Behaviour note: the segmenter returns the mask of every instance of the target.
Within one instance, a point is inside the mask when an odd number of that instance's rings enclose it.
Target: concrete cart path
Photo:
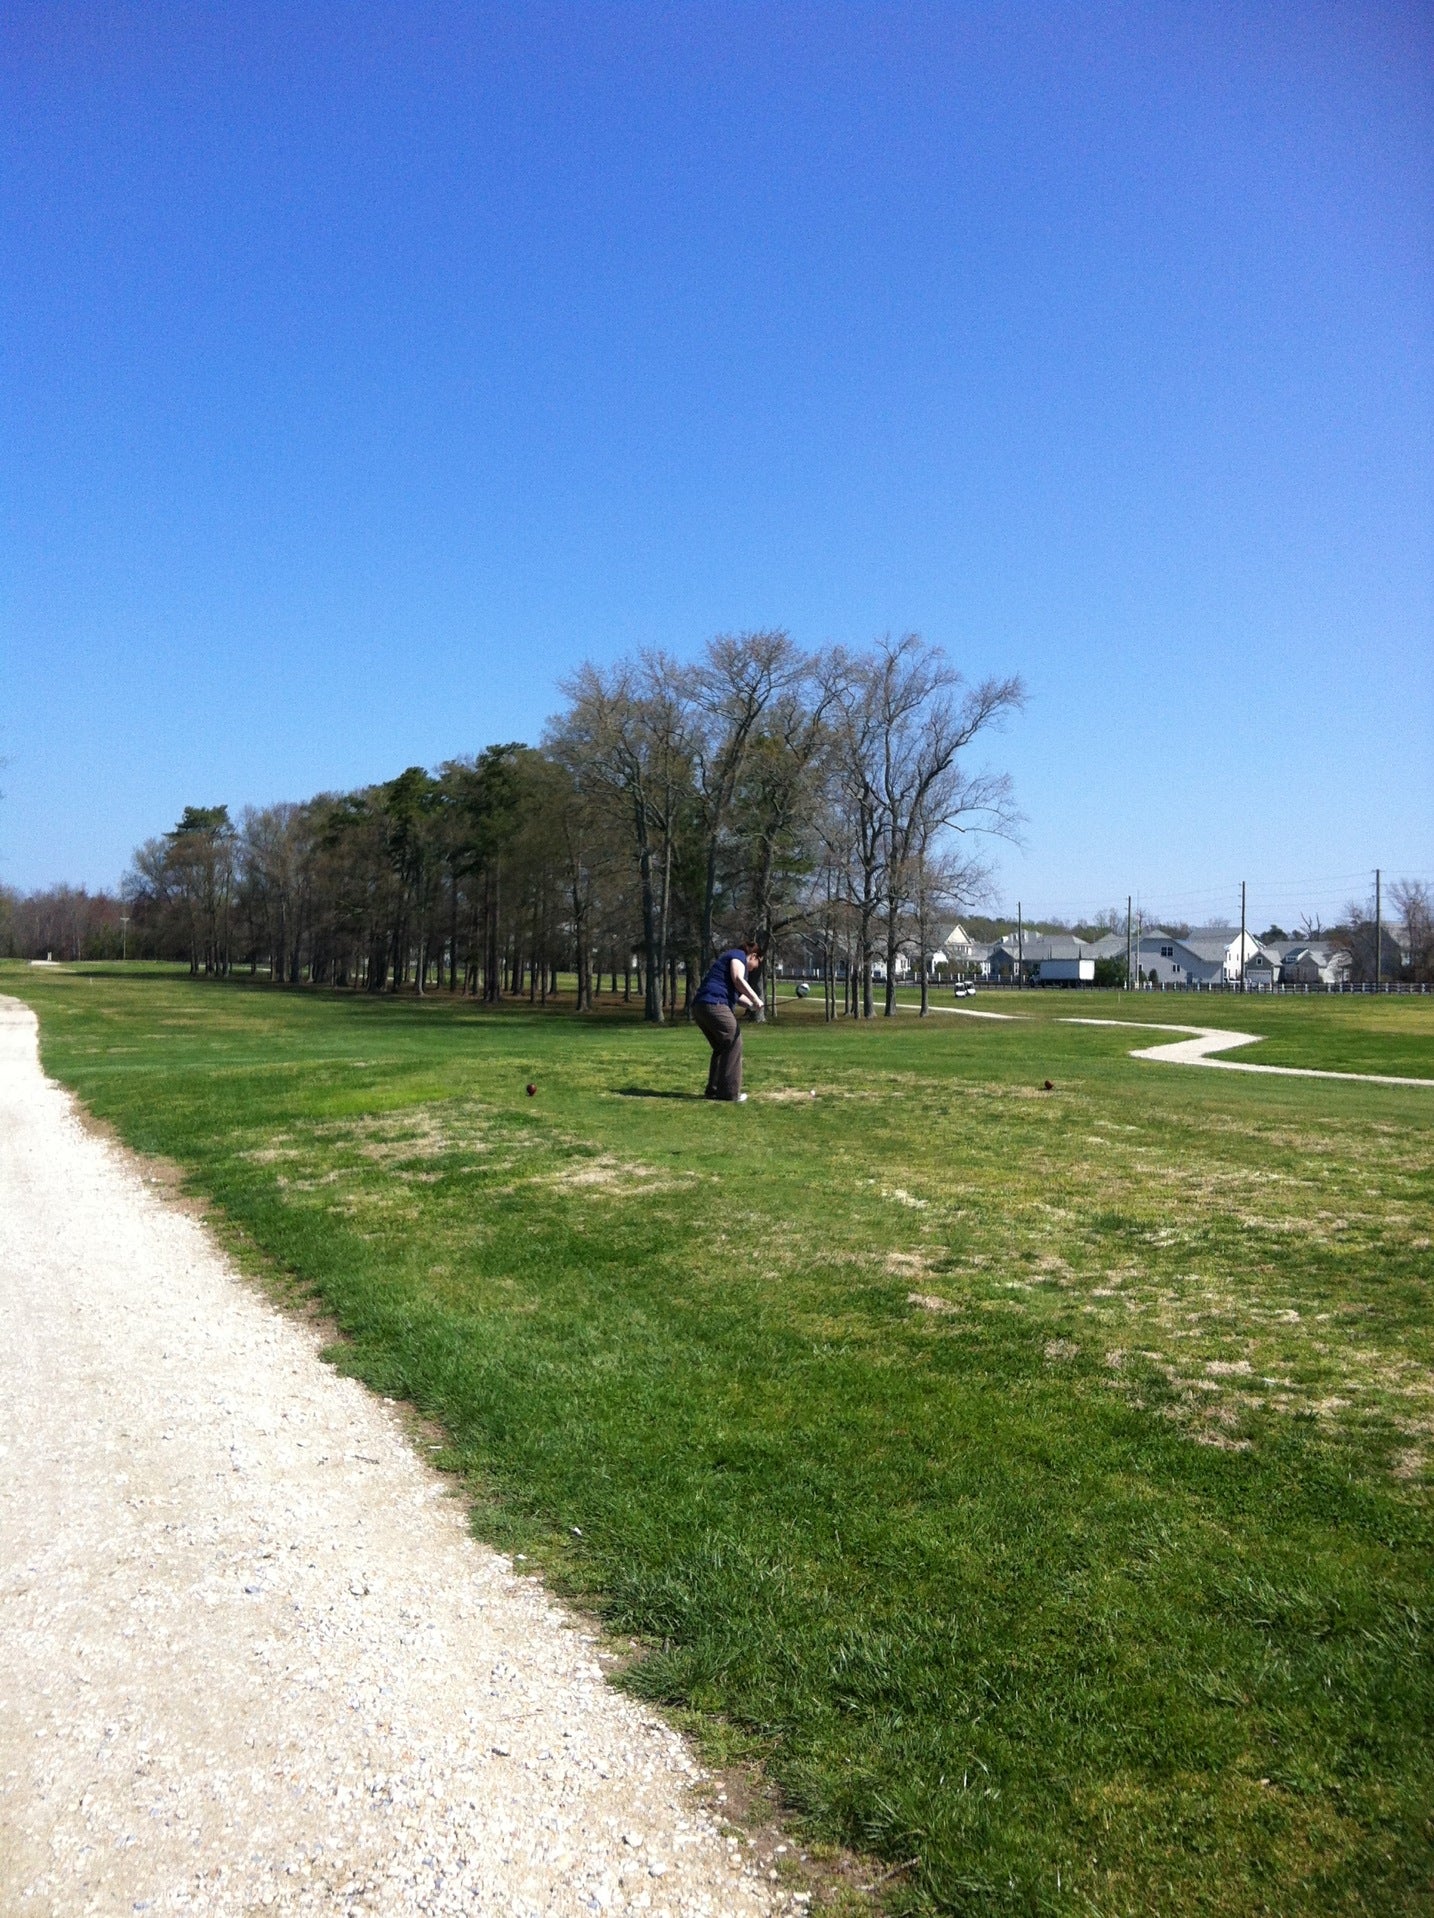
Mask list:
[[[1269,1065],[1214,1057],[1217,1053],[1260,1042],[1266,1035],[1168,1022],[1149,1022],[1070,1016],[1062,1016],[1058,1023],[1149,1031],[1176,1032],[1192,1036],[1156,1046],[1132,1049],[1130,1056],[1139,1059],[1190,1066],[1202,1066],[1249,1073],[1358,1082],[1400,1086],[1434,1086],[1434,1079]],[[1021,1020],[1025,1015],[955,1007],[930,1005],[928,1012],[992,1020]],[[902,1005],[898,1009],[919,1013],[919,1006]]]
[[[696,1805],[694,1758],[673,1730],[604,1682],[593,1640],[504,1558],[472,1541],[461,1505],[415,1454],[393,1411],[319,1360],[315,1336],[265,1305],[191,1216],[159,1199],[127,1156],[84,1129],[69,1099],[39,1072],[33,1015],[0,999],[0,1793],[0,1912],[58,1918],[80,1913],[569,1914],[634,1911],[740,1918],[792,1905]]]
[[[1021,1019],[1024,1015],[961,1007],[929,1005],[928,1012],[982,1019],[1004,1021]],[[898,1003],[898,1010],[906,1010],[920,1015],[920,1007]]]
[[[1166,1032],[1174,1031],[1194,1036],[1160,1045],[1131,1050],[1130,1057],[1158,1062],[1282,1076],[1351,1081],[1388,1085],[1434,1087],[1434,1079],[1343,1072],[1323,1069],[1289,1067],[1223,1059],[1211,1055],[1258,1042],[1265,1036],[1231,1030],[1160,1022],[1142,1022],[1097,1018],[1065,1017],[1060,1023]]]

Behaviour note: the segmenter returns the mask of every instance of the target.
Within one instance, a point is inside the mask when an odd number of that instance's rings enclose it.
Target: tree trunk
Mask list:
[[[500,874],[496,864],[491,875],[489,887],[487,939],[484,992],[485,1002],[496,1003],[500,1000],[502,987],[500,968],[501,953],[499,939],[500,897]]]
[[[575,900],[574,915],[577,939],[577,1002],[575,1010],[580,1013],[592,1012],[592,988],[591,961],[587,946],[586,913],[579,910]]]
[[[709,840],[707,863],[704,878],[704,893],[700,932],[699,966],[703,975],[714,957],[712,931],[717,871],[717,835],[715,830]]]
[[[886,979],[884,1005],[884,1016],[889,1017],[894,1016],[896,1005],[896,962],[898,954],[899,933],[895,902],[889,899],[886,935]]]
[[[657,903],[654,893],[650,847],[644,845],[640,857],[640,869],[644,950],[644,1018],[649,1023],[663,1025],[663,1014],[661,1002],[661,958],[657,917]]]

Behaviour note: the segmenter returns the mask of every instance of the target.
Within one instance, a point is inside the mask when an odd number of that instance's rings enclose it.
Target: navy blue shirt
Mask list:
[[[694,997],[693,1004],[724,1005],[734,1010],[739,1002],[739,994],[732,980],[731,963],[734,959],[746,964],[747,955],[743,947],[725,949],[714,960]]]

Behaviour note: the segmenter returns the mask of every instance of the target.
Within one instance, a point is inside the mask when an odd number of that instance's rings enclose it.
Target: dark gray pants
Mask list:
[[[693,1018],[712,1049],[706,1096],[726,1100],[736,1100],[741,1092],[742,1072],[742,1032],[735,1013],[726,1006],[699,1004],[693,1007]]]

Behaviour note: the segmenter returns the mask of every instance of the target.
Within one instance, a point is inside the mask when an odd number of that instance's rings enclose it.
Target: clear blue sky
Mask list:
[[[649,643],[689,657],[712,632],[784,624],[804,644],[919,629],[971,672],[1020,670],[1031,708],[996,746],[1028,817],[1024,850],[1001,853],[1003,896],[1033,912],[1082,911],[1137,893],[1154,909],[1197,920],[1234,906],[1247,876],[1257,919],[1337,907],[1372,867],[1434,878],[1434,14],[1422,4],[699,5],[7,4],[0,18],[0,191],[3,195],[0,432],[0,880],[115,883],[133,846],[192,804],[303,797],[539,730],[566,669]]]

